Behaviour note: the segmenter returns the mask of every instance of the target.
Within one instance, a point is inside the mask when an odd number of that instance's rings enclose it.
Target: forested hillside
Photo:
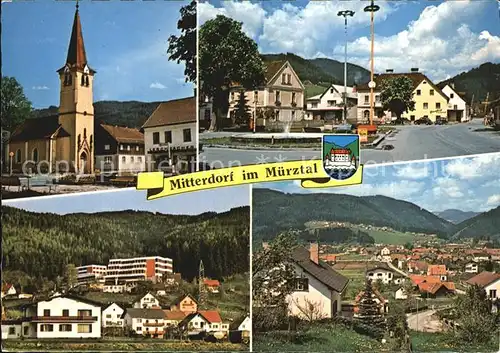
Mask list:
[[[453,229],[453,238],[473,238],[486,240],[493,239],[500,242],[500,206],[496,207],[496,208],[466,220],[456,225]]]
[[[207,213],[195,216],[167,215],[133,211],[87,214],[60,215],[45,213],[35,213],[9,207],[2,206],[3,271],[21,271],[28,279],[38,283],[64,275],[64,269],[67,264],[83,265],[88,264],[107,264],[109,259],[118,257],[147,256],[155,255],[173,258],[174,271],[181,273],[184,279],[190,280],[198,274],[199,260],[203,260],[206,277],[219,278],[233,274],[249,272],[249,207],[236,208],[224,213]]]
[[[429,233],[434,233],[443,238],[447,237],[453,226],[450,222],[444,220],[412,203],[383,196],[376,196],[360,197],[348,195],[324,193],[306,194],[289,194],[267,189],[253,189],[253,239],[275,237],[278,233],[291,229],[304,230],[306,222],[315,221],[336,221],[379,226],[386,226],[399,231],[409,231]]]
[[[125,102],[111,101],[94,102],[94,119],[95,123],[100,123],[102,122],[106,124],[136,128],[140,128],[143,124],[157,107],[160,102],[147,102],[129,101]],[[33,118],[37,118],[57,114],[58,112],[58,107],[52,106],[45,109],[38,109],[33,111]]]

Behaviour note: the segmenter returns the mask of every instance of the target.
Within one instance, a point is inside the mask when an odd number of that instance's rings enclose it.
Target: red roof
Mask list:
[[[200,314],[210,323],[222,323],[222,320],[218,311],[213,310],[211,311],[199,311],[199,315]]]
[[[425,282],[428,283],[441,283],[441,282],[440,278],[432,276],[422,275],[410,275],[410,279],[413,283],[414,285],[418,285]]]
[[[181,311],[176,311],[164,310],[166,320],[175,320],[180,321],[184,319],[187,315],[187,314]]]
[[[218,286],[216,287],[220,286],[220,282],[217,280],[208,279],[204,279],[204,284],[208,286],[214,286],[212,287]]]
[[[352,152],[348,149],[336,149],[332,148],[330,152],[332,154],[349,154]]]
[[[430,276],[438,276],[445,275],[447,274],[447,270],[445,265],[429,265],[428,267],[427,274]]]
[[[500,279],[500,274],[498,273],[484,271],[471,278],[467,281],[468,284],[473,285],[477,285],[481,287],[484,287],[490,284],[495,281]]]
[[[453,282],[438,282],[434,283],[425,282],[418,284],[418,287],[421,292],[426,292],[432,294],[433,294],[437,293],[440,288],[444,286],[448,291],[455,291],[455,286]]]

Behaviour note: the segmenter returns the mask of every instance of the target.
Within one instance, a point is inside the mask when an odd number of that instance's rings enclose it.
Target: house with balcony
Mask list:
[[[183,331],[189,336],[193,336],[198,335],[201,333],[209,333],[222,332],[227,334],[229,330],[229,323],[223,323],[222,319],[218,311],[212,310],[208,311],[201,311],[194,313],[192,313],[185,317],[179,324],[179,328]]]
[[[124,322],[122,316],[125,310],[116,303],[113,303],[108,306],[102,311],[102,327],[117,327],[121,328],[124,326]]]
[[[143,296],[138,300],[134,303],[133,307],[136,308],[144,308],[142,309],[151,308],[160,308],[159,300],[155,298],[151,293],[147,293],[147,294]]]
[[[98,124],[94,127],[95,135],[95,163],[96,169],[106,173],[115,173],[121,175],[134,175],[145,170],[146,162],[145,163],[144,140],[143,133],[137,129],[125,127],[102,124]]]
[[[76,338],[101,338],[101,309],[100,304],[89,300],[68,295],[52,297],[48,300],[30,304],[23,308],[23,316],[20,321],[21,329],[21,336],[26,338],[49,339]]]
[[[288,61],[272,61],[266,62],[265,83],[262,87],[259,87],[252,91],[247,91],[237,83],[233,84],[230,88],[228,117],[233,117],[241,94],[245,95],[251,115],[251,119],[256,119],[257,126],[266,126],[294,121],[303,120],[304,116],[304,95],[305,89],[300,79]]]
[[[467,273],[478,273],[478,264],[475,262],[468,262],[465,266],[464,272]]]
[[[406,119],[413,122],[422,118],[427,118],[434,122],[439,119],[446,119],[448,106],[448,97],[435,84],[416,68],[412,68],[410,72],[406,73],[394,73],[392,69],[386,70],[386,73],[374,75],[374,80],[376,85],[373,92],[374,96],[374,115],[373,122],[379,124],[387,123],[396,119],[396,115],[389,111],[384,111],[380,98],[382,84],[385,80],[403,76],[408,78],[412,81],[413,97],[415,104],[415,109],[411,111],[402,113],[401,118]],[[357,120],[360,124],[369,122],[370,112],[370,89],[367,82],[355,88],[358,94],[357,115]]]
[[[343,106],[344,86],[332,84],[330,87],[326,88],[323,93],[306,99],[306,120],[327,120],[332,121],[335,123],[342,123]],[[357,95],[355,87],[346,87],[346,91],[348,113],[346,118],[349,120],[356,117],[357,111],[354,107],[357,105]]]
[[[386,263],[383,262],[378,264],[367,269],[366,274],[366,278],[371,280],[374,282],[379,281],[385,284],[393,283],[398,284],[402,283],[406,280],[402,275],[392,268]]]
[[[465,95],[456,91],[454,83],[449,83],[442,88],[442,92],[449,98],[447,105],[447,120],[450,122],[465,122],[470,120],[470,108],[464,99]]]
[[[175,174],[192,172],[196,170],[196,166],[198,146],[197,135],[196,97],[189,97],[160,103],[157,108],[146,121],[142,127],[144,134],[144,141],[146,157],[146,171],[157,171],[161,170]]]
[[[189,294],[184,294],[173,301],[170,307],[170,311],[178,311],[188,313],[186,314],[197,312],[198,306],[197,302],[195,298]]]
[[[165,316],[164,311],[160,309],[127,308],[125,312],[122,316],[126,328],[138,335],[151,338],[164,338]]]

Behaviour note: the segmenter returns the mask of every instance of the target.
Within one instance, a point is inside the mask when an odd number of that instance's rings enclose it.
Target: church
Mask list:
[[[9,152],[12,159],[12,171],[26,173],[45,173],[66,172],[84,174],[94,174],[94,119],[93,96],[93,82],[95,71],[88,66],[77,2],[66,62],[64,66],[57,71],[60,79],[60,103],[57,115],[27,120],[13,132],[9,141]]]

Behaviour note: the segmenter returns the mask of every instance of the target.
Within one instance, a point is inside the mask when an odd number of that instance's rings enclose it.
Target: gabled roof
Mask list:
[[[264,62],[264,63],[266,67],[265,75],[264,75],[267,82],[268,83],[274,78],[281,69],[287,62],[286,60],[278,60],[276,61],[272,61]]]
[[[433,82],[420,72],[412,72],[408,73],[392,73],[374,74],[374,80],[376,84],[376,89],[379,88],[384,80],[399,77],[403,77],[401,76],[408,77],[412,82],[412,89],[415,90],[419,86],[421,82],[425,80],[437,93],[447,100],[450,99],[442,92],[440,88],[436,86]],[[369,91],[368,82],[366,82],[355,88],[358,91]]]
[[[13,285],[11,284],[3,284],[1,290],[3,292],[5,292],[9,290]]]
[[[481,287],[484,287],[500,279],[500,273],[491,272],[485,271],[482,272],[466,281],[466,283],[470,284],[471,285],[477,285]]]
[[[427,271],[428,275],[433,276],[447,275],[447,270],[445,265],[429,265]]]
[[[144,135],[137,129],[125,127],[115,126],[103,124],[99,124],[115,141],[123,143],[129,143],[144,144]]]
[[[295,263],[306,272],[325,285],[339,293],[343,292],[349,281],[349,279],[334,270],[327,264],[320,259],[317,264],[310,260],[310,251],[302,246],[299,246],[294,249],[292,256]]]
[[[185,98],[168,101],[160,103],[156,109],[142,126],[142,128],[171,125],[183,123],[189,123],[196,122],[196,97],[188,97]]]
[[[45,117],[28,119],[13,132],[9,140],[10,142],[25,141],[48,139],[52,137],[66,137],[71,135],[64,130],[60,124],[59,125],[58,115],[53,115]]]
[[[122,317],[123,317],[128,314],[130,317],[134,318],[155,319],[164,319],[165,315],[164,311],[161,309],[151,309],[131,308],[127,308]]]
[[[379,263],[378,264],[368,268],[366,271],[367,272],[373,271],[377,269],[380,269],[392,272],[396,272],[390,266],[383,262]]]
[[[409,275],[410,279],[414,285],[418,285],[421,283],[441,283],[441,281],[439,277],[423,275]]]
[[[421,292],[426,292],[432,294],[436,294],[443,286],[446,290],[451,291],[455,291],[455,286],[453,282],[437,282],[435,283],[423,282],[419,284],[418,283],[418,287]]]
[[[382,304],[386,302],[387,300],[382,296],[380,292],[374,289],[372,293],[372,298],[375,297],[379,299],[379,300]],[[355,299],[356,302],[359,302],[365,292],[364,290],[363,290],[359,292]]]
[[[46,300],[38,300],[29,304],[25,305],[27,307],[36,305],[41,302],[49,302],[55,299],[62,298],[70,299],[98,307],[102,308],[103,304],[99,302],[95,301],[85,298],[74,295],[68,294],[60,294],[52,297]]]
[[[222,321],[221,317],[218,311],[212,310],[208,310],[210,311],[199,311],[198,313],[202,315],[209,323],[221,323]]]
[[[166,320],[170,320],[181,321],[188,315],[186,313],[181,311],[177,311],[163,310],[165,317]]]
[[[208,286],[220,286],[220,282],[218,280],[212,279],[204,279],[203,283]]]
[[[172,306],[177,305],[184,299],[187,297],[188,297],[193,301],[196,303],[197,303],[197,300],[190,294],[185,294],[178,296],[171,304]]]
[[[232,331],[238,330],[239,327],[248,317],[249,319],[249,315],[243,315],[239,317],[232,322],[229,327]]]
[[[120,309],[124,310],[124,308],[122,306],[115,302],[113,302],[111,303],[102,309],[105,310],[114,305],[118,306]]]

